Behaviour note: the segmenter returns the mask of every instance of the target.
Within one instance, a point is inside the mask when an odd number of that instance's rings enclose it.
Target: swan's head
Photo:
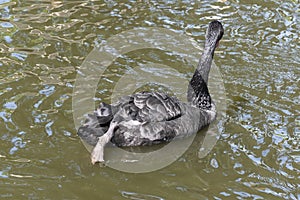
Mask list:
[[[219,21],[215,20],[211,22],[210,21],[206,34],[206,44],[210,46],[214,46],[215,49],[218,46],[219,42],[221,39],[224,33],[224,30],[222,25]]]

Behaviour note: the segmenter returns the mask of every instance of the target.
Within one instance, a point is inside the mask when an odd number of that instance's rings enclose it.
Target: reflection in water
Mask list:
[[[277,198],[292,199],[299,199],[300,150],[299,87],[299,2],[295,0],[281,2],[266,0],[261,2],[211,1],[191,2],[187,1],[161,2],[152,1],[120,3],[116,1],[47,1],[39,2],[6,0],[0,2],[1,17],[0,24],[1,33],[0,54],[0,147],[0,197],[11,197],[15,199],[36,198],[95,199],[101,197],[105,199],[217,199],[230,198],[273,199]],[[198,134],[189,150],[177,161],[168,167],[152,173],[136,175],[123,173],[107,168],[92,167],[88,162],[88,154],[75,133],[72,115],[71,102],[74,83],[79,67],[94,46],[121,32],[137,27],[162,27],[178,33],[186,34],[199,42],[199,46],[203,45],[205,25],[212,19],[221,19],[225,27],[225,35],[215,59],[216,64],[222,73],[228,101],[227,121],[219,125],[224,131],[212,152],[200,159],[196,156],[204,134]],[[173,67],[181,73],[191,75],[193,66],[183,57],[167,52],[146,49],[140,52],[132,52],[119,58],[112,64],[99,85],[95,101],[109,101],[111,90],[119,75],[142,62],[161,63]]]

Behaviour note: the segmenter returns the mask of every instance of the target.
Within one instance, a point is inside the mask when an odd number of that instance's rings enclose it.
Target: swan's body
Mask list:
[[[181,102],[175,97],[171,97],[165,94],[158,92],[143,92],[123,97],[117,102],[111,105],[101,103],[98,109],[92,114],[88,115],[87,119],[85,124],[79,128],[78,135],[89,144],[95,146],[91,155],[92,163],[104,161],[104,146],[110,141],[118,146],[130,146],[149,145],[169,141],[175,138],[185,137],[195,133],[212,122],[216,116],[216,109],[214,104],[211,99],[207,86],[208,77],[215,49],[223,34],[223,28],[221,23],[217,21],[213,21],[209,25],[206,36],[205,48],[197,68],[189,85],[187,97],[188,103]]]

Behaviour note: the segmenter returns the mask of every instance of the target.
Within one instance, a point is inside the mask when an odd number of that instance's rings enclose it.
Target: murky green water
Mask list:
[[[0,42],[0,199],[181,199],[300,199],[300,124],[299,109],[300,99],[299,88],[300,66],[299,18],[300,4],[298,0],[277,1],[273,0],[255,1],[238,1],[228,0],[191,2],[187,1],[132,1],[125,3],[114,1],[25,1],[1,0],[0,5]],[[215,57],[215,62],[222,74],[227,98],[227,117],[221,125],[222,133],[217,143],[209,154],[202,159],[197,156],[203,132],[197,135],[188,151],[175,162],[165,168],[145,174],[126,173],[106,167],[92,166],[89,160],[89,154],[77,136],[73,119],[72,96],[76,76],[82,63],[96,45],[119,33],[139,27],[156,27],[165,28],[192,38],[202,46],[205,28],[211,19],[221,19],[226,33]],[[111,89],[118,78],[128,69],[128,65],[136,66],[144,60],[171,66],[185,76],[190,76],[193,70],[192,65],[186,59],[168,52],[152,49],[140,51],[136,51],[117,59],[105,73],[107,76],[99,86],[95,101],[110,99]],[[159,90],[165,89],[153,85]],[[161,73],[155,70],[156,75]]]

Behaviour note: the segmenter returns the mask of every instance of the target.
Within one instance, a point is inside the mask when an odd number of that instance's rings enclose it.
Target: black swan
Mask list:
[[[107,143],[111,142],[118,146],[133,146],[157,144],[163,142],[168,142],[175,138],[185,137],[197,132],[205,126],[209,125],[216,117],[216,107],[212,100],[207,87],[208,77],[212,62],[215,50],[219,43],[223,35],[224,31],[222,24],[217,20],[210,22],[206,34],[205,46],[201,58],[188,87],[187,99],[188,103],[180,102],[176,97],[172,97],[160,92],[141,92],[123,97],[117,102],[111,105],[101,103],[94,113],[88,115],[86,121],[78,130],[78,135],[86,142],[94,147],[91,156],[92,163],[100,162],[104,162],[104,148]]]

